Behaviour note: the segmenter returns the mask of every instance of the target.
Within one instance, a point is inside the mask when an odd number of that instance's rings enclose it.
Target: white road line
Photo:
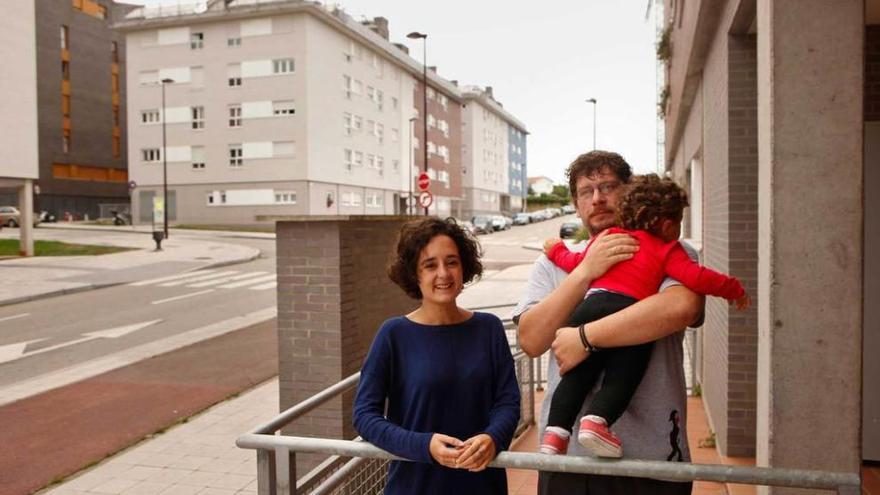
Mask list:
[[[275,280],[276,276],[275,274],[272,274],[252,279],[236,282],[220,286],[220,288],[230,289],[234,288],[243,287],[248,285],[255,284],[262,282],[267,282],[271,280]]]
[[[188,284],[194,282],[203,281],[211,279],[219,278],[239,273],[239,271],[235,270],[230,270],[232,271],[221,272],[194,278],[184,280],[180,280],[161,284],[158,286],[165,287],[171,287],[183,285]]]
[[[277,281],[274,281],[269,283],[252,287],[249,287],[250,290],[264,290],[273,289],[277,287]]]
[[[150,304],[156,305],[183,299],[209,293],[214,291],[214,289],[209,289],[207,290],[201,291],[174,297],[155,301]]]
[[[30,313],[24,313],[22,314],[0,318],[0,322],[12,320],[21,318],[26,317],[30,315]]]
[[[174,280],[178,279],[185,278],[193,277],[215,272],[217,270],[200,270],[198,271],[190,272],[163,277],[152,279],[136,282],[129,284],[131,286],[142,286]]]
[[[210,280],[206,282],[202,282],[190,285],[187,285],[187,287],[194,288],[200,288],[243,279],[264,275],[268,272],[260,271],[255,271],[257,272],[245,273],[245,274],[222,278],[214,280]]]

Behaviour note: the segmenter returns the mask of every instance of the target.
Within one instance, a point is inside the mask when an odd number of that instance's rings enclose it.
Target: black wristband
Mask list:
[[[600,350],[599,348],[592,345],[587,338],[585,329],[586,325],[585,324],[581,324],[578,329],[580,338],[583,345],[586,351],[591,353],[596,352]]]

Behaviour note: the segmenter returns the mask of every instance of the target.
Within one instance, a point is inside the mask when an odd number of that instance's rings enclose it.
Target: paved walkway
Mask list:
[[[34,230],[35,240],[57,240],[65,238],[62,229],[86,230],[93,232],[88,237],[87,244],[129,247],[136,250],[98,256],[7,258],[0,260],[3,282],[0,286],[0,306],[80,291],[89,290],[183,272],[250,261],[260,255],[259,250],[241,245],[222,242],[217,233],[202,233],[198,231],[172,231],[167,241],[163,242],[162,251],[156,251],[149,229],[128,227],[112,227],[65,224],[48,224]],[[228,233],[230,237],[274,238],[274,234]],[[0,234],[0,238],[18,238],[18,229],[4,228]]]

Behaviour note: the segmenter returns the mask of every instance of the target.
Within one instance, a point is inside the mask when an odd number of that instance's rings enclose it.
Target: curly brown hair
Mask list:
[[[598,150],[594,150],[587,153],[582,154],[575,159],[569,166],[566,172],[566,175],[569,181],[570,192],[573,199],[577,197],[576,184],[578,179],[583,176],[588,177],[607,168],[610,172],[614,173],[621,182],[628,183],[632,176],[632,171],[630,166],[621,155],[613,152]]]
[[[408,222],[401,227],[396,246],[387,267],[387,274],[392,281],[404,290],[406,294],[415,299],[422,299],[418,281],[418,259],[425,246],[435,237],[439,235],[445,235],[451,238],[457,246],[463,272],[463,283],[468,283],[482,275],[483,269],[481,261],[482,251],[478,242],[459,225],[454,218],[442,219],[432,217]]]
[[[667,178],[661,178],[655,174],[647,174],[633,177],[630,183],[625,190],[618,206],[618,220],[621,227],[631,230],[643,230],[656,234],[656,230],[663,219],[669,219],[676,222],[681,222],[684,208],[689,205],[686,191],[672,180]]]

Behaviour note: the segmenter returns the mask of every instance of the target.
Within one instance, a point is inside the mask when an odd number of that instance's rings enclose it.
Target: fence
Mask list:
[[[239,437],[236,442],[238,447],[257,450],[258,495],[328,494],[363,495],[380,494],[384,488],[387,463],[392,460],[403,460],[359,439],[347,440],[312,438],[274,435],[284,426],[339,395],[356,387],[360,373],[356,373],[319,393],[295,405],[268,422]],[[535,453],[501,452],[492,463],[491,467],[606,475],[655,478],[676,481],[709,481],[771,486],[834,490],[841,495],[860,495],[861,481],[859,474],[811,470],[717,465],[653,461],[605,460],[568,456],[551,456]],[[515,367],[522,394],[522,413],[517,436],[534,423],[534,391],[540,380],[536,380],[536,360],[528,358],[521,350],[514,350]],[[299,479],[296,472],[296,453],[328,454],[329,458]],[[505,320],[505,328],[512,328],[512,322]]]

